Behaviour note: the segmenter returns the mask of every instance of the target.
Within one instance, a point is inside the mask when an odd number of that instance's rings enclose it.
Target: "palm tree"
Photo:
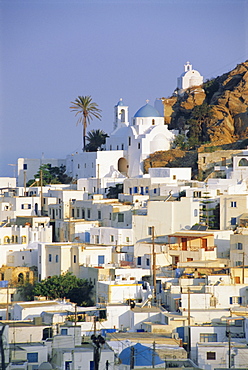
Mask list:
[[[94,117],[100,120],[101,120],[101,109],[98,108],[98,104],[93,102],[91,96],[77,96],[79,97],[75,99],[75,102],[71,102],[71,104],[73,104],[70,108],[71,110],[76,112],[75,116],[80,115],[79,120],[78,118],[77,124],[82,122],[83,128],[83,151],[85,151],[86,145],[86,132],[87,126]]]
[[[102,130],[98,129],[94,130],[94,129],[90,131],[86,137],[86,138],[88,142],[85,148],[87,150],[85,151],[93,152],[98,150],[101,146],[105,144],[107,136],[108,138],[109,136]]]

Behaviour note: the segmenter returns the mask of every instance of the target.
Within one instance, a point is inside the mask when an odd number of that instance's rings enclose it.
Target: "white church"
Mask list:
[[[119,177],[135,177],[143,175],[143,161],[152,153],[162,150],[169,150],[177,132],[175,131],[170,131],[164,121],[164,117],[151,105],[148,102],[136,112],[130,123],[128,117],[128,106],[123,103],[122,99],[114,106],[114,130],[107,139],[104,150],[93,152],[84,152],[67,156],[66,163],[67,173],[77,178],[87,178],[94,177],[99,178],[116,176]]]
[[[104,149],[96,152],[78,152],[67,156],[66,159],[42,159],[42,164],[50,163],[54,166],[66,165],[66,170],[67,174],[75,179],[86,178],[105,179],[110,178],[123,179],[126,177],[137,177],[143,175],[143,162],[152,152],[169,150],[174,139],[178,132],[177,130],[169,130],[167,124],[165,124],[163,112],[163,105],[161,99],[157,99],[155,103],[156,108],[148,102],[137,111],[129,122],[129,116],[128,107],[121,98],[118,103],[114,106],[114,118],[113,131],[107,139]],[[177,89],[179,93],[192,86],[200,86],[203,82],[203,78],[198,71],[194,70],[189,62],[184,65],[185,72],[178,78],[177,85]],[[23,186],[25,176],[28,181],[38,170],[41,163],[41,159],[36,159],[18,158],[18,185]]]
[[[184,71],[181,75],[177,80],[177,89],[179,94],[185,93],[184,92],[185,90],[194,86],[199,86],[203,84],[203,77],[197,70],[193,69],[192,64],[189,63],[191,62],[187,62],[184,66]]]

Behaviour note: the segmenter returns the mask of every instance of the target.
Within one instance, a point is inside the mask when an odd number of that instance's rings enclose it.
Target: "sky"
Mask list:
[[[0,176],[14,176],[18,158],[65,158],[68,154],[79,152],[82,146],[82,128],[76,125],[77,119],[70,109],[71,103],[79,96],[91,95],[93,101],[97,103],[102,111],[102,121],[94,119],[88,128],[90,130],[99,128],[109,133],[113,130],[114,108],[121,97],[129,108],[129,121],[148,98],[152,106],[156,98],[170,97],[177,86],[177,79],[184,70],[184,65],[188,60],[203,76],[205,80],[215,77],[231,70],[238,64],[248,59],[248,0],[73,0],[0,0]]]

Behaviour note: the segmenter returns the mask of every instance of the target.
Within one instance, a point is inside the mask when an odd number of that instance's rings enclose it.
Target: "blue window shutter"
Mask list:
[[[89,244],[90,240],[90,233],[89,232],[85,232],[85,242],[88,242]]]
[[[99,255],[98,258],[98,265],[100,265],[104,264],[105,260],[105,256],[103,255]]]
[[[230,298],[230,304],[234,303],[233,302],[233,300],[231,296]]]
[[[242,304],[242,297],[238,297],[238,303],[241,304]]]

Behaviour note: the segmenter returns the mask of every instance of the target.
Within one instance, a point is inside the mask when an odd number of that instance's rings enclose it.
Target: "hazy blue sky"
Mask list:
[[[0,144],[0,176],[13,175],[13,167],[7,165],[16,163],[18,157],[40,158],[43,152],[46,158],[64,158],[67,154],[81,150],[81,127],[76,127],[76,119],[70,109],[70,102],[80,95],[90,95],[102,110],[102,121],[94,121],[88,128],[101,128],[108,133],[112,131],[114,106],[121,96],[125,104],[129,106],[129,120],[148,98],[152,105],[156,98],[170,96],[176,87],[177,78],[183,71],[185,62],[189,60],[205,79],[217,76],[232,69],[239,63],[248,59],[248,2],[244,0],[129,0],[88,0],[16,0],[0,0]]]

